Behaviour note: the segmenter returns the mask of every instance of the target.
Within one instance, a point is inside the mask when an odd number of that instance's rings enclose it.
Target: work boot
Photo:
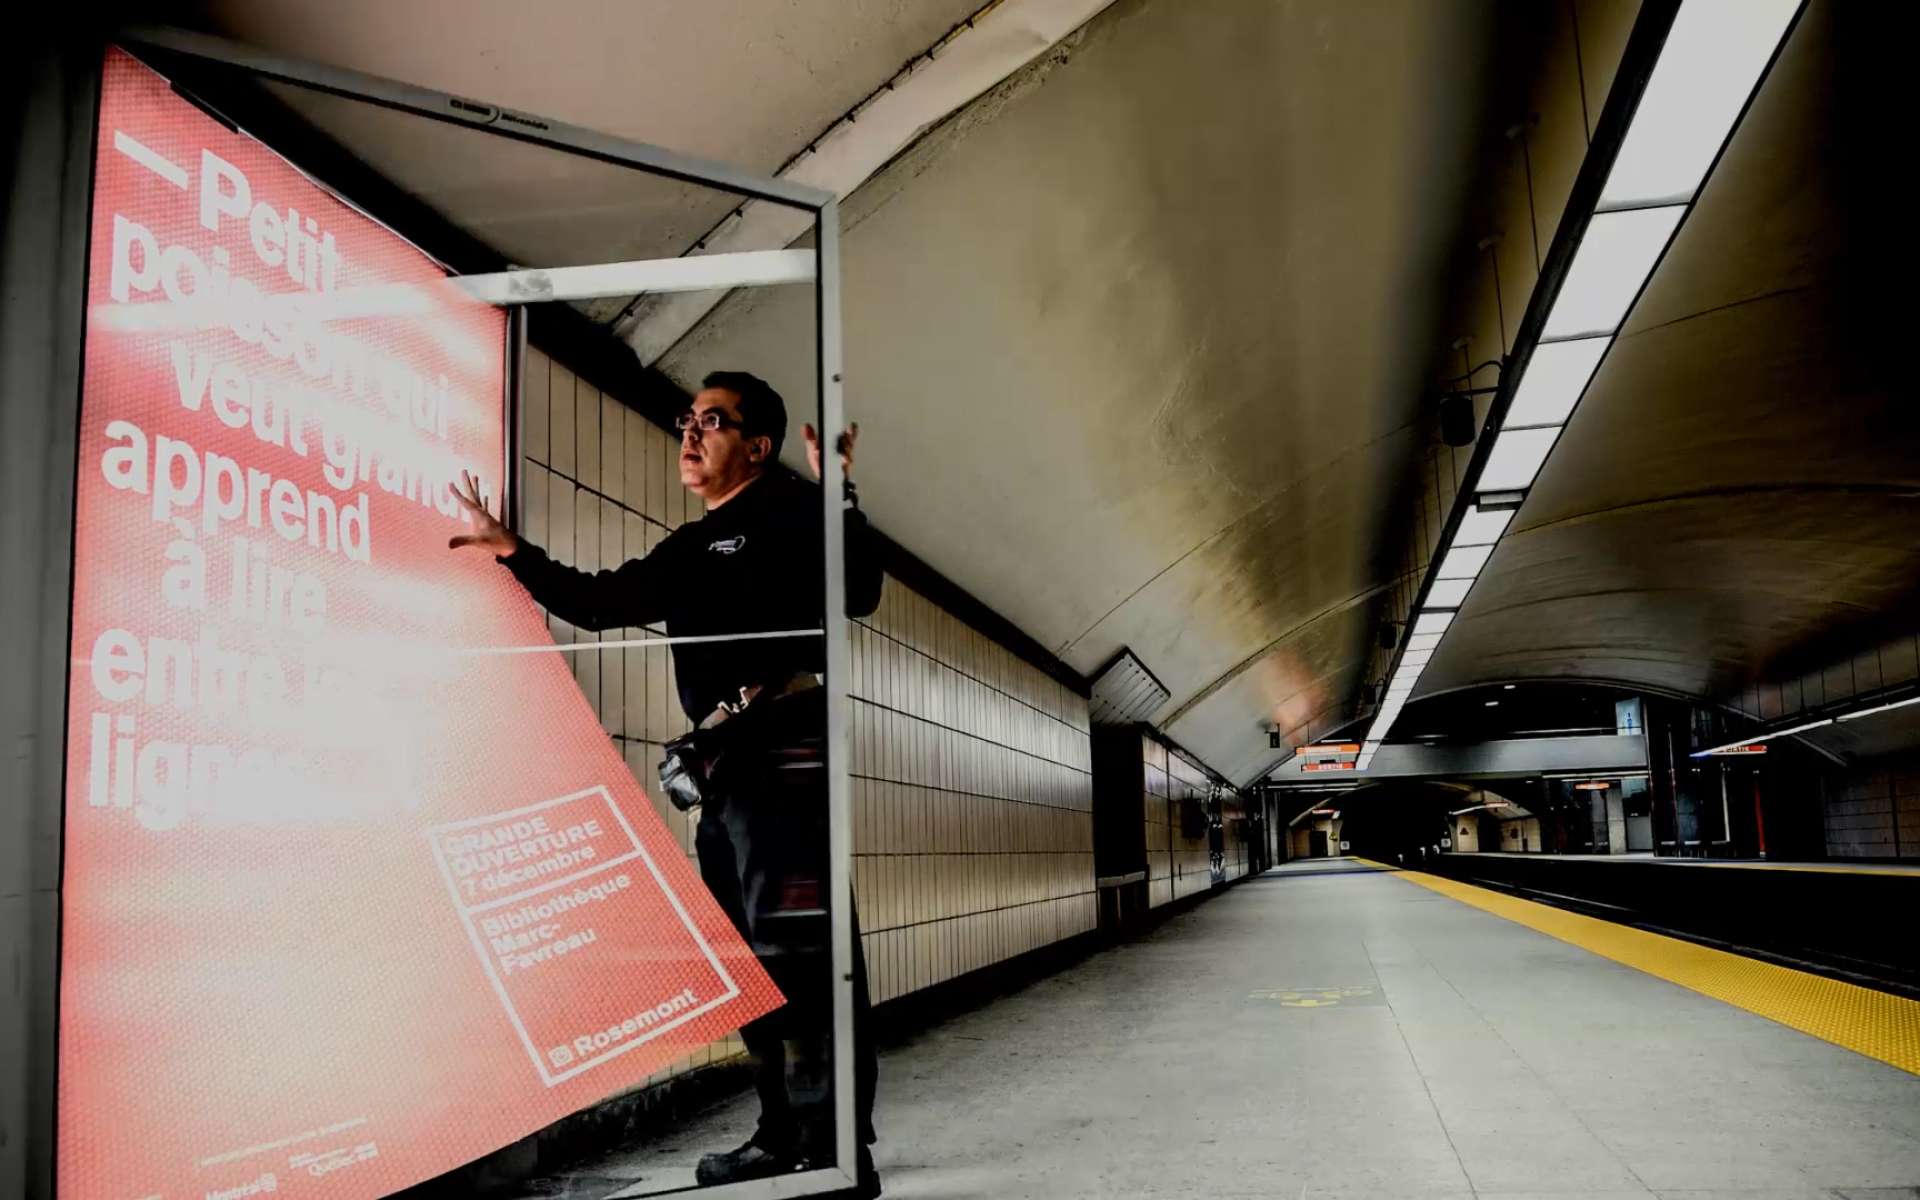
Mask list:
[[[696,1168],[696,1182],[703,1187],[769,1177],[794,1171],[801,1165],[793,1152],[764,1146],[756,1136],[734,1150],[703,1155]]]

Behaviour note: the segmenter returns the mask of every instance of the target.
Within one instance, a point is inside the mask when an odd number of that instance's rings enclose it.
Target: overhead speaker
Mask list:
[[[1370,682],[1363,685],[1362,698],[1362,706],[1370,708],[1376,704],[1379,692],[1377,684]]]
[[[1439,415],[1441,438],[1445,444],[1456,447],[1470,445],[1474,440],[1475,413],[1472,398],[1464,394],[1452,393],[1443,397],[1440,402]]]
[[[1393,623],[1384,623],[1378,628],[1377,637],[1379,649],[1390,651],[1395,647],[1397,638],[1396,630]]]

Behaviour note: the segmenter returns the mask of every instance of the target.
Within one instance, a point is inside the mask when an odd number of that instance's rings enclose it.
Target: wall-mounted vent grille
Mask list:
[[[1170,698],[1170,692],[1130,650],[1124,649],[1093,679],[1090,702],[1090,716],[1094,723],[1117,725],[1148,721]]]

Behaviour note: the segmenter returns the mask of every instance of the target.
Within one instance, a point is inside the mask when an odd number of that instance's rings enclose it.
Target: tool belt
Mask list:
[[[665,743],[659,769],[660,782],[671,804],[685,812],[713,799],[715,774],[737,730],[722,727],[754,706],[821,687],[819,676],[798,672],[780,684],[739,688],[740,701],[723,703],[691,732]]]

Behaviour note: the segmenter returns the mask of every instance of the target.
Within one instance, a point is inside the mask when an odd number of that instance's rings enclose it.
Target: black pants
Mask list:
[[[824,1023],[811,1030],[793,1031],[782,1027],[779,1011],[756,1020],[741,1029],[742,1039],[754,1062],[754,1084],[762,1107],[755,1138],[768,1147],[793,1148],[806,1155],[832,1158],[831,1012]],[[855,1114],[861,1144],[872,1145],[877,1138],[872,1121],[878,1064],[868,1033],[867,980],[856,922],[854,933],[853,1025],[855,1049]]]
[[[761,1112],[756,1138],[763,1146],[815,1158],[832,1158],[832,974],[828,917],[820,903],[828,881],[827,804],[823,755],[824,705],[818,691],[781,699],[742,715],[714,775],[716,798],[701,806],[695,848],[704,881],[788,1002],[742,1028],[741,1036],[752,1058]],[[878,1065],[868,1032],[869,998],[856,913],[853,917],[853,1025],[857,1135],[864,1145],[875,1140],[872,1119]]]

